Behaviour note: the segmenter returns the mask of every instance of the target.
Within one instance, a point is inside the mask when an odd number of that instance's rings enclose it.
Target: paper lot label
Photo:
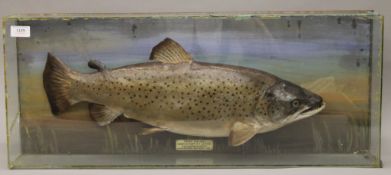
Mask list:
[[[13,37],[30,37],[30,26],[10,26],[10,36]]]
[[[176,140],[176,150],[182,151],[191,150],[208,151],[214,150],[213,149],[213,141],[211,140]]]

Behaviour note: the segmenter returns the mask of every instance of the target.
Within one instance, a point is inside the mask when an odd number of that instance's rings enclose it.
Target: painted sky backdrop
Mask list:
[[[97,59],[114,66],[138,62],[144,62],[148,57],[152,47],[165,38],[170,37],[178,42],[198,60],[213,62],[224,62],[238,64],[244,61],[259,61],[264,59],[298,61],[302,62],[315,60],[322,61],[338,60],[338,65],[333,65],[329,68],[344,69],[351,71],[358,71],[367,69],[369,54],[370,20],[351,17],[315,16],[305,17],[285,17],[274,19],[262,19],[258,17],[239,19],[230,18],[226,19],[220,18],[169,18],[165,19],[147,18],[125,19],[91,19],[28,21],[18,23],[31,26],[32,37],[19,42],[19,51],[22,65],[30,66],[32,71],[42,68],[47,52],[52,52],[66,62],[80,69],[86,69],[81,66],[90,59]],[[260,69],[265,66],[261,62],[246,65]]]
[[[243,18],[225,17],[177,17],[155,18],[108,18],[104,19],[84,18],[78,18],[69,20],[55,19],[18,21],[19,25],[26,25],[31,26],[31,38],[19,38],[17,43],[20,79],[21,107],[27,116],[33,111],[49,114],[48,107],[42,84],[42,74],[46,59],[47,52],[51,52],[71,67],[82,72],[90,72],[95,70],[87,68],[87,62],[91,59],[99,60],[111,68],[147,61],[152,48],[166,37],[170,37],[178,42],[199,61],[214,62],[250,67],[266,71],[298,84],[316,80],[323,77],[334,77],[341,88],[348,88],[353,98],[366,99],[368,91],[368,82],[370,43],[370,19],[351,16],[288,16],[279,18],[247,17]],[[349,88],[355,83],[355,89]]]

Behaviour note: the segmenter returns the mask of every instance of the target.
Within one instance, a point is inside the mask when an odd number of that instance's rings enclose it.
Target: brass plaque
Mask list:
[[[180,139],[182,140],[176,140],[176,150],[183,151],[191,150],[204,151],[209,151],[213,150],[213,140],[186,140]]]

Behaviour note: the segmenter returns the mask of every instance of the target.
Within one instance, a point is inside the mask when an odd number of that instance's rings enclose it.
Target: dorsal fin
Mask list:
[[[181,63],[186,62],[190,63],[192,60],[192,58],[190,54],[188,54],[182,46],[173,40],[169,38],[167,38],[155,46],[152,50],[150,57],[150,60],[155,60],[164,63]]]

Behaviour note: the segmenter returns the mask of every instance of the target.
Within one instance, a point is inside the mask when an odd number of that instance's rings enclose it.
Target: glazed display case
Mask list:
[[[9,167],[17,169],[28,168],[250,168],[304,166],[326,166],[381,167],[380,147],[383,17],[372,11],[330,11],[326,12],[265,12],[243,13],[183,13],[143,14],[41,14],[4,17],[3,33],[5,56],[6,100],[8,159]],[[163,123],[175,116],[165,115],[168,118],[146,119],[139,116],[131,117],[125,112],[119,113],[113,121],[103,122],[93,116],[91,102],[87,100],[72,104],[66,110],[53,108],[50,86],[45,83],[50,60],[60,60],[65,69],[89,75],[100,73],[106,77],[111,77],[111,72],[128,65],[150,64],[160,52],[171,53],[158,45],[168,40],[184,50],[177,51],[190,55],[190,65],[207,65],[211,68],[222,66],[225,70],[229,68],[241,75],[253,71],[273,78],[273,82],[266,77],[255,76],[259,81],[269,85],[264,89],[253,88],[254,95],[249,92],[249,99],[266,98],[269,90],[277,81],[288,82],[299,89],[304,89],[320,97],[325,105],[317,113],[300,120],[296,120],[263,132],[257,132],[240,143],[235,141],[235,130],[242,125],[234,122],[221,130],[212,116],[220,114],[217,97],[209,100],[193,95],[179,96],[194,86],[177,87],[170,91],[180,99],[199,99],[206,107],[184,124],[179,122],[171,129]],[[244,108],[226,107],[227,112],[219,116],[225,121],[231,121],[230,116],[240,110],[257,108],[257,104],[242,102],[227,97],[233,103]],[[165,105],[164,100],[157,100],[148,108],[134,108],[132,115],[144,109],[153,114],[166,114],[170,107]],[[206,77],[215,77],[204,86],[211,85],[229,75],[197,68]],[[234,95],[235,89],[227,82],[238,83],[239,79],[232,78],[219,83],[229,85],[213,86],[218,91],[229,86],[226,96]],[[185,101],[178,109],[190,114],[197,104]],[[276,124],[268,107],[270,101],[265,101],[269,113],[265,114],[270,126]],[[210,125],[203,130],[197,130],[198,134],[189,134],[201,120],[203,126]],[[146,84],[133,94],[148,97]],[[108,101],[111,92],[99,91],[96,96]],[[182,81],[207,81],[201,76],[196,78],[189,76]],[[163,75],[169,68],[155,69],[155,76]],[[117,96],[112,103],[120,104],[122,96]],[[91,88],[79,93],[84,95],[96,89]],[[134,75],[121,73],[125,80]],[[260,126],[265,126],[264,121],[257,120]],[[181,132],[170,132],[178,128],[182,128]],[[273,111],[282,112],[278,105]],[[224,131],[229,130],[228,136],[220,133]],[[161,89],[167,89],[169,85],[165,84]],[[49,69],[55,71],[58,67],[54,66]],[[88,78],[84,81],[98,82]],[[68,72],[59,72],[59,77]],[[98,84],[97,89],[106,87]],[[157,80],[157,84],[166,80]],[[155,64],[172,64],[163,62]]]

